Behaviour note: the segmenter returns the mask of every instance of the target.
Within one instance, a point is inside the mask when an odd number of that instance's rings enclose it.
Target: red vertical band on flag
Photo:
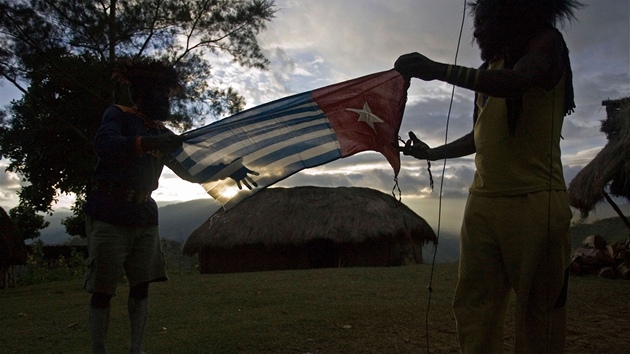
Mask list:
[[[400,161],[399,152],[396,147],[398,143],[398,134],[402,119],[406,102],[409,81],[394,70],[378,73],[318,89],[312,92],[312,98],[326,115],[330,122],[336,134],[340,144],[343,157],[350,156],[362,151],[371,150],[379,152],[385,156],[397,175],[400,169]]]

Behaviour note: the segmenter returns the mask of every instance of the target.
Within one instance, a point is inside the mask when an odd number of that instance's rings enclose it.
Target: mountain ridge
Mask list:
[[[159,208],[160,232],[162,238],[173,241],[183,245],[191,233],[200,226],[221,207],[213,200],[208,198],[164,205]],[[585,237],[594,234],[599,234],[609,242],[625,242],[630,232],[618,216],[605,210],[600,210],[587,221],[574,221],[571,227],[571,238],[572,248],[578,248]],[[40,240],[47,245],[66,244],[71,238],[65,233],[65,228],[60,221],[71,215],[71,211],[60,211],[45,218],[51,225],[47,228],[42,230]],[[437,263],[458,261],[459,256],[459,244],[458,235],[444,232],[440,237],[435,259]],[[435,250],[433,246],[424,246],[423,251],[423,258],[426,263],[432,262]],[[84,239],[78,241],[84,243]]]

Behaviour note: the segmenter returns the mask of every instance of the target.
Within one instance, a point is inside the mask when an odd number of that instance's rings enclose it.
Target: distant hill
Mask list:
[[[209,198],[168,205],[159,209],[159,226],[160,234],[163,238],[172,240],[183,244],[191,233],[200,226],[213,214],[220,208],[212,199]]]
[[[71,211],[67,211],[57,211],[51,216],[46,215],[45,220],[49,222],[49,226],[41,231],[41,236],[36,240],[41,240],[44,244],[51,245],[63,244],[67,241],[69,237],[66,233],[65,226],[61,224],[62,220],[72,215]],[[30,239],[27,243],[31,243]]]
[[[216,211],[220,208],[212,199],[208,198],[174,204],[170,204],[159,208],[160,232],[163,238],[183,243],[191,233]],[[50,216],[46,216],[46,220],[50,222],[50,226],[41,231],[41,235],[39,239],[47,245],[64,244],[69,238],[61,221],[71,215],[71,211],[59,211]]]
[[[608,243],[617,242],[625,242],[630,234],[630,231],[619,217],[613,217],[595,221],[592,223],[577,224],[572,226],[570,230],[572,242],[572,248],[576,248],[580,246],[585,237],[595,234],[598,234],[604,238]]]
[[[163,238],[183,244],[189,235],[220,207],[211,199],[207,198],[164,206],[159,208],[160,218],[160,232]],[[609,217],[603,219],[590,221],[582,223],[577,223],[571,227],[572,248],[578,248],[585,237],[594,234],[599,234],[609,242],[623,242],[627,239],[630,232],[618,217]],[[46,245],[63,244],[69,239],[61,220],[70,215],[70,211],[60,211],[45,219],[51,223],[49,227],[43,230],[40,238]],[[437,250],[436,262],[440,263],[456,261],[459,257],[459,240],[457,234],[442,234],[440,238],[440,243]],[[426,264],[432,261],[434,249],[432,245],[428,245],[423,248],[423,258]],[[602,217],[607,214],[600,212],[598,216]]]
[[[432,244],[428,244],[423,247],[423,262],[429,264],[433,262],[434,252],[435,254],[435,263],[445,263],[454,262],[459,259],[459,235],[443,234],[439,236],[439,243],[436,251],[434,246]]]

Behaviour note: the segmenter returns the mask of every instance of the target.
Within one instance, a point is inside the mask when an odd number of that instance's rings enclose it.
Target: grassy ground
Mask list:
[[[354,268],[210,275],[188,274],[172,274],[169,282],[152,285],[150,292],[150,317],[144,346],[148,353],[454,353],[457,349],[454,320],[450,308],[456,277],[456,264],[438,264],[436,269],[426,337],[425,317],[428,301],[429,265],[383,268]],[[89,343],[86,318],[88,295],[81,291],[79,281],[50,283],[0,291],[0,353],[88,353]],[[590,278],[572,278],[570,289],[567,353],[627,353],[630,349],[630,281]],[[127,353],[128,329],[126,314],[126,287],[122,284],[113,302],[112,322],[108,344],[111,353]],[[509,317],[505,349],[511,348],[513,337]]]

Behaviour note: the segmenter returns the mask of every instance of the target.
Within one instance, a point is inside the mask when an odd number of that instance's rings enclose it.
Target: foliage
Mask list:
[[[44,257],[43,244],[40,240],[30,245],[31,251],[28,256],[26,265],[27,269],[26,273],[17,279],[20,285],[27,285],[38,284],[53,281],[78,279],[83,275],[85,267],[82,253],[78,252],[73,248],[71,252],[70,258],[67,259],[61,255],[55,261],[51,263]]]
[[[67,258],[61,255],[56,259],[51,260],[46,258],[44,252],[44,246],[43,241],[39,240],[29,245],[30,250],[27,260],[24,272],[17,277],[17,283],[20,285],[26,285],[39,284],[56,281],[78,279],[82,277],[85,271],[85,267],[84,254],[78,251],[76,247],[71,247],[70,256]],[[198,273],[198,258],[184,256],[181,251],[182,246],[181,243],[171,240],[161,239],[163,254],[165,265],[169,274],[186,273]],[[85,240],[80,240],[78,236],[73,240],[78,244],[85,244]],[[65,246],[72,246],[73,242],[68,242]]]
[[[73,215],[62,220],[61,222],[65,227],[67,234],[77,236],[86,237],[85,214],[82,208],[84,203],[84,199],[78,198],[72,207]]]
[[[19,237],[23,240],[32,239],[36,238],[40,236],[40,230],[48,226],[49,222],[45,221],[44,216],[37,214],[30,208],[23,205],[19,205],[9,211],[9,214],[16,227],[16,231],[19,233]]]
[[[187,273],[185,272],[199,273],[198,256],[184,256],[182,250],[183,245],[176,241],[161,238],[161,245],[162,253],[167,271],[170,273]]]
[[[44,256],[43,247],[43,243],[40,241],[31,244],[31,252],[28,256],[27,261],[28,272],[25,276],[20,279],[20,283],[25,285],[36,284],[42,283],[45,280],[47,272],[46,262]]]
[[[26,65],[37,69],[31,71],[23,78],[30,82],[28,93],[20,100],[12,103],[8,111],[10,118],[0,124],[0,155],[11,159],[8,170],[19,173],[30,183],[19,191],[20,205],[37,212],[48,212],[52,203],[56,200],[59,191],[84,195],[86,188],[86,183],[95,166],[96,158],[91,145],[91,141],[99,124],[101,114],[107,103],[106,98],[111,87],[105,74],[101,72],[99,63],[91,56],[80,57],[71,55],[56,58],[55,69],[48,63],[46,57],[35,56],[29,57]]]
[[[268,63],[258,44],[256,36],[274,16],[275,9],[274,0],[119,0],[102,1],[32,0],[0,0],[0,78],[10,83],[23,92],[22,99],[14,101],[6,111],[0,111],[0,157],[11,160],[7,170],[19,173],[28,184],[19,192],[21,211],[48,212],[60,193],[72,193],[78,196],[75,212],[80,210],[96,160],[92,147],[92,140],[104,109],[110,103],[131,104],[127,90],[111,82],[110,78],[121,59],[148,56],[170,61],[179,71],[186,90],[173,101],[174,128],[187,129],[206,118],[239,111],[244,107],[244,98],[231,88],[212,84],[211,61],[214,57],[229,56],[235,64],[264,69]],[[77,234],[77,220],[66,223],[69,233]]]

